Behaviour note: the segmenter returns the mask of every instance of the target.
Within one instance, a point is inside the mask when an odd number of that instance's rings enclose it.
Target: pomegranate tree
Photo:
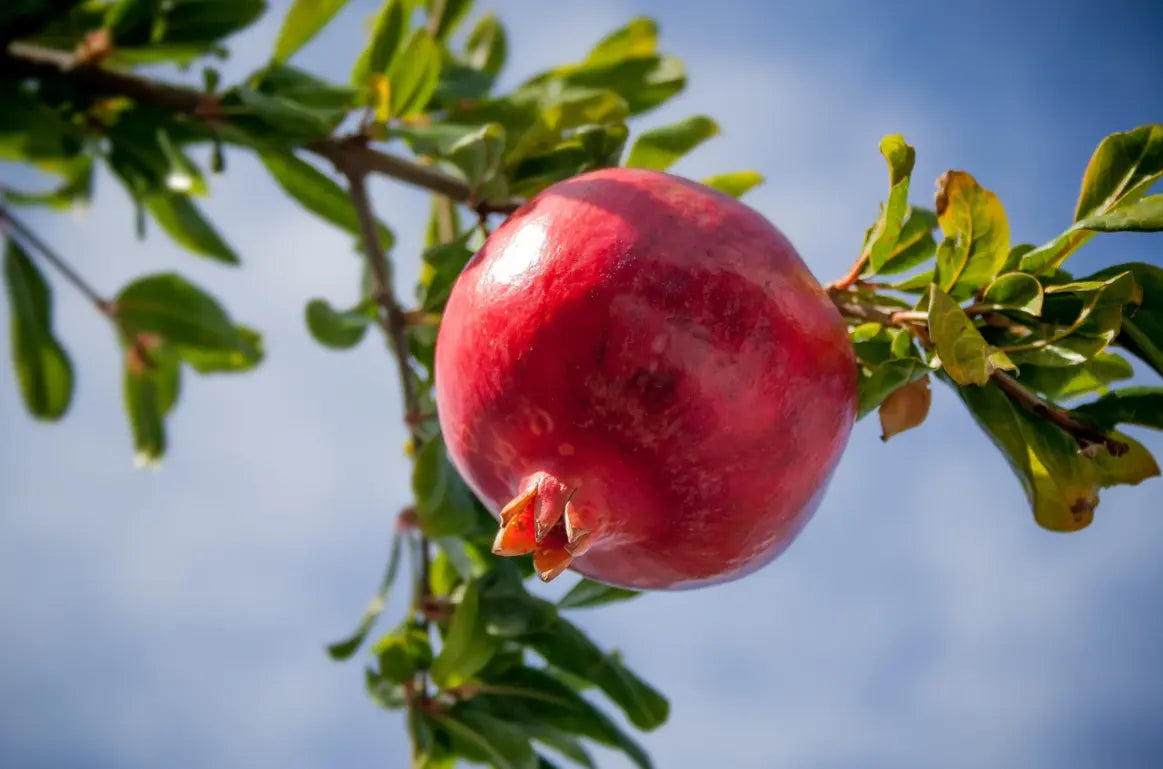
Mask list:
[[[436,393],[440,422],[451,457],[471,486],[502,520],[493,551],[507,556],[533,552],[536,571],[548,581],[569,566],[600,581],[635,588],[688,588],[741,576],[769,562],[791,542],[815,510],[848,437],[856,411],[856,365],[844,321],[785,236],[754,210],[717,190],[661,172],[618,167],[584,174],[549,187],[509,217],[464,269],[449,298],[436,348]]]
[[[212,66],[225,41],[275,5],[257,0],[25,0],[0,4],[0,229],[12,368],[19,395],[32,417],[53,422],[66,416],[79,383],[69,352],[75,321],[54,322],[54,290],[70,286],[86,298],[120,345],[124,405],[136,460],[149,465],[166,454],[169,416],[199,389],[191,377],[251,371],[264,359],[262,337],[178,271],[139,276],[111,295],[85,277],[100,248],[73,264],[43,217],[25,218],[19,206],[67,208],[91,197],[95,167],[136,203],[138,231],[165,235],[201,257],[232,265],[241,259],[197,202],[209,185],[198,160],[221,172],[227,157],[251,153],[291,201],[359,240],[366,277],[344,308],[319,297],[306,303],[306,327],[328,349],[350,349],[378,328],[394,358],[408,436],[412,492],[395,517],[384,580],[351,635],[327,647],[333,659],[348,659],[370,639],[398,573],[412,575],[411,598],[394,628],[376,635],[365,677],[366,691],[380,707],[406,711],[413,766],[449,767],[461,760],[523,769],[557,765],[545,750],[592,767],[585,742],[619,750],[640,769],[652,766],[645,750],[588,694],[600,691],[637,730],[659,728],[669,713],[666,698],[568,619],[570,611],[635,596],[635,588],[691,588],[738,578],[772,560],[798,535],[820,502],[855,421],[877,410],[885,440],[924,422],[938,380],[952,389],[1018,477],[1040,527],[1075,532],[1093,522],[1100,489],[1158,476],[1157,462],[1121,425],[1163,428],[1163,387],[1119,387],[1120,380],[1163,372],[1163,267],[1134,260],[1092,273],[1073,253],[1099,232],[1163,230],[1163,196],[1146,194],[1163,175],[1163,125],[1145,125],[1103,138],[1084,171],[1076,208],[1058,235],[1038,246],[1013,240],[1001,200],[964,170],[942,173],[932,202],[909,201],[915,151],[897,134],[879,144],[889,169],[889,191],[863,238],[849,232],[854,263],[843,277],[821,288],[780,230],[736,199],[764,179],[745,169],[692,181],[665,173],[720,128],[705,114],[640,131],[637,119],[682,91],[688,78],[680,59],[660,49],[656,23],[637,17],[603,38],[582,59],[553,66],[505,89],[497,88],[511,42],[493,13],[474,13],[471,0],[383,0],[349,76],[336,83],[309,73],[299,52],[346,3],[293,0],[261,69],[231,84]],[[381,174],[426,190],[433,197],[414,305],[393,281],[393,232],[376,215],[369,182]],[[570,568],[586,576],[554,603],[528,587],[534,573],[548,581]],[[392,445],[374,478],[343,478],[354,487],[398,488],[400,454]],[[263,232],[267,258],[294,249],[280,218]],[[165,75],[164,62],[202,70],[201,88]],[[46,170],[62,178],[35,191],[15,189]],[[810,140],[795,149],[822,159],[836,148]],[[912,456],[908,473],[935,472],[928,456]],[[15,489],[15,500],[37,505],[35,489]],[[892,509],[872,509],[892,527]]]

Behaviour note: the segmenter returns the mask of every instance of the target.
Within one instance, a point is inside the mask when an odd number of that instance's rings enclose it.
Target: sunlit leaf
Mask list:
[[[346,0],[294,0],[284,20],[276,41],[273,57],[276,62],[284,62],[318,33],[348,1]]]
[[[957,300],[968,298],[975,291],[991,282],[1003,268],[1010,251],[1009,225],[1004,208],[995,194],[981,187],[971,175],[962,171],[948,171],[939,178],[936,202],[938,220],[945,237],[937,252],[937,282],[941,289]]]
[[[1077,224],[1089,220],[1093,223],[1101,222],[1118,211],[1136,203],[1163,174],[1163,125],[1145,125],[1131,131],[1112,134],[1104,139],[1096,149],[1086,169],[1074,217]],[[1094,229],[1076,224],[1051,241],[1030,251],[1023,256],[1020,265],[1023,272],[1042,273],[1056,269],[1074,251],[1094,236]],[[1148,208],[1145,213],[1149,214],[1153,208]]]
[[[878,272],[888,260],[897,244],[908,207],[907,201],[910,177],[915,161],[915,150],[899,135],[890,135],[883,138],[880,144],[880,150],[888,165],[890,180],[890,190],[887,203],[882,206],[880,214],[869,235],[866,247],[868,262],[873,272]]]
[[[739,199],[744,194],[764,181],[764,177],[756,171],[750,170],[745,170],[715,175],[703,179],[701,183]]]
[[[897,274],[912,268],[932,258],[936,250],[936,243],[931,232],[938,227],[938,220],[935,213],[927,209],[916,207],[909,207],[895,244],[885,258],[877,271],[883,275]],[[929,281],[925,281],[923,285],[927,286]]]
[[[1107,232],[1124,231],[1150,232],[1163,230],[1163,195],[1152,195],[1130,204],[1120,207],[1109,213],[1087,217],[1076,223],[1075,228],[1082,230],[1090,230]]]
[[[417,29],[412,33],[403,49],[392,61],[386,75],[391,86],[390,93],[391,116],[399,118],[405,118],[423,112],[438,82],[441,66],[441,55],[439,46],[425,30]]]
[[[981,304],[994,308],[1019,310],[1035,316],[1041,314],[1044,295],[1042,287],[1036,278],[1026,273],[1010,272],[997,276],[984,290]]]
[[[930,291],[929,330],[945,370],[959,385],[984,385],[997,368],[1010,369],[1017,368],[1004,352],[991,348],[961,308],[940,288],[933,286]]]
[[[667,169],[682,157],[703,142],[719,133],[719,128],[713,119],[704,115],[698,115],[673,124],[649,130],[641,134],[632,146],[626,161],[627,166],[663,171]]]
[[[498,75],[507,60],[508,50],[507,36],[504,27],[494,13],[488,12],[481,17],[467,38],[465,45],[465,53],[471,66],[494,77]]]
[[[385,73],[399,50],[409,31],[409,19],[415,0],[387,0],[381,3],[375,22],[370,42],[359,57],[352,71],[351,82],[359,87],[366,84],[370,75]]]

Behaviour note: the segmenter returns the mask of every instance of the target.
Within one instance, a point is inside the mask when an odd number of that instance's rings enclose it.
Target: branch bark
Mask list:
[[[1127,444],[1110,437],[1093,427],[1076,419],[1070,411],[1046,402],[1004,371],[994,369],[990,378],[1013,402],[1033,414],[1051,423],[1070,434],[1082,448],[1094,445],[1104,446],[1112,456],[1121,456],[1129,450]],[[831,289],[827,291],[834,304],[844,317],[862,321],[879,323],[885,326],[893,326],[905,329],[914,334],[922,344],[929,346],[931,342],[927,329],[913,321],[912,315],[855,301],[849,292]]]
[[[206,119],[211,113],[208,94],[195,89],[146,78],[130,73],[81,62],[71,53],[15,41],[0,56],[0,70],[13,72],[21,77],[40,78],[64,78],[96,94],[124,96],[147,105],[196,119]],[[521,205],[522,200],[476,201],[467,183],[453,175],[409,159],[369,147],[365,136],[323,138],[306,146],[306,150],[327,159],[341,169],[357,169],[363,173],[376,173],[425,189],[471,207],[480,214],[511,213]]]

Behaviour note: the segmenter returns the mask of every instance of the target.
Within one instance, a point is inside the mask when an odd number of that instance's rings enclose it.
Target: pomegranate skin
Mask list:
[[[767,220],[741,202],[708,187],[666,173],[615,167],[584,174],[549,187],[508,218],[471,259],[451,292],[437,340],[435,386],[440,422],[451,459],[480,498],[497,516],[517,496],[548,478],[561,491],[546,524],[559,518],[564,500],[571,543],[576,534],[585,544],[563,558],[576,572],[610,584],[639,589],[691,588],[738,578],[767,564],[791,543],[815,511],[847,441],[855,417],[857,370],[845,323],[787,239]]]

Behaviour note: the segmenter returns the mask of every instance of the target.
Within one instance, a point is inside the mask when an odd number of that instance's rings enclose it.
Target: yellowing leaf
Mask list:
[[[929,331],[945,371],[960,385],[985,385],[996,368],[1011,369],[1017,368],[1001,350],[992,349],[959,305],[938,287],[932,286],[930,290]]]
[[[937,284],[957,300],[967,298],[994,279],[1004,266],[1010,247],[1010,235],[1007,217],[1000,201],[995,194],[981,187],[971,175],[962,171],[948,171],[939,178],[936,205],[938,220],[945,237],[938,251],[937,266]]]
[[[881,404],[878,412],[882,429],[881,439],[886,442],[890,437],[918,426],[924,421],[928,414],[931,402],[931,394],[928,375],[894,390]]]

